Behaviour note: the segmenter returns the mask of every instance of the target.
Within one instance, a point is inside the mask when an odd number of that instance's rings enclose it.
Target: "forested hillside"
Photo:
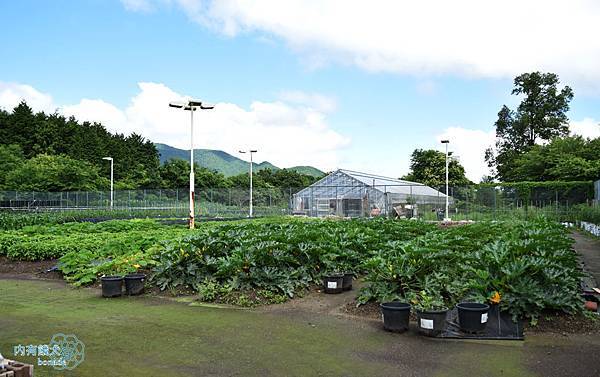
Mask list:
[[[55,161],[58,165],[76,160],[84,163],[72,167],[89,171],[91,181],[95,180],[95,173],[103,177],[109,177],[110,163],[102,158],[107,156],[114,157],[114,178],[125,187],[151,187],[159,181],[159,160],[157,151],[153,143],[136,134],[126,135],[109,133],[100,123],[79,122],[74,118],[67,118],[58,114],[34,113],[26,103],[22,102],[11,113],[0,110],[0,145],[11,145],[21,151],[14,154],[26,161],[41,155],[59,155],[66,157],[60,161]],[[12,187],[19,182],[11,182]],[[89,183],[82,186],[89,187]]]
[[[188,185],[189,162],[176,157],[161,164],[159,153],[154,143],[137,134],[126,135],[109,133],[100,123],[79,122],[73,117],[67,118],[59,114],[36,113],[23,101],[11,112],[0,109],[0,190],[51,191],[70,191],[107,190],[110,186],[110,162],[102,159],[107,156],[114,158],[115,189],[164,188],[183,188]],[[267,162],[264,167],[271,168],[255,173],[255,187],[303,187],[313,182],[317,177],[275,167]],[[196,184],[198,188],[221,187],[247,187],[249,180],[246,162],[229,155],[244,167],[243,172],[229,177],[209,167],[196,163]]]
[[[221,150],[201,149],[194,149],[194,159],[199,165],[221,173],[228,177],[246,173],[249,169],[248,162]],[[160,157],[161,164],[172,159],[178,159],[189,160],[189,150],[183,150],[165,144],[157,143],[156,144]],[[311,166],[294,166],[286,169],[298,173],[315,177],[320,177],[324,176],[324,172]],[[267,161],[264,161],[259,163],[253,162],[253,168],[255,172],[262,170],[279,170],[280,168]]]

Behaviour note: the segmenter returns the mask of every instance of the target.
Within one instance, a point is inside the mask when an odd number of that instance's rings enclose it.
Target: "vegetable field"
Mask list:
[[[515,317],[529,317],[534,320],[545,309],[577,312],[582,306],[578,292],[582,275],[567,232],[560,224],[541,218],[532,221],[486,222],[447,228],[419,221],[375,219],[351,220],[330,220],[278,218],[218,223],[203,223],[198,230],[189,231],[182,225],[170,225],[154,220],[115,220],[97,223],[42,224],[40,220],[5,226],[0,235],[0,254],[16,260],[40,260],[57,258],[65,279],[75,285],[92,284],[102,275],[144,271],[150,275],[150,283],[163,290],[196,292],[202,301],[218,301],[246,305],[281,302],[300,294],[314,284],[320,284],[324,274],[334,272],[353,272],[362,277],[366,283],[359,296],[359,303],[399,299],[411,301],[415,306],[450,307],[463,300],[497,303]]]

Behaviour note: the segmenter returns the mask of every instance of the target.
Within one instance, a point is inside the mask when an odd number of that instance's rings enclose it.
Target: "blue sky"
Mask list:
[[[400,177],[407,172],[410,153],[416,148],[440,148],[438,139],[448,136],[471,178],[477,181],[485,170],[482,158],[482,149],[493,141],[493,122],[502,104],[515,105],[519,100],[510,94],[514,75],[531,70],[549,70],[559,73],[563,81],[573,87],[576,95],[569,115],[576,133],[597,137],[600,115],[600,45],[590,35],[599,35],[598,24],[585,22],[600,17],[600,9],[593,2],[577,1],[567,10],[549,0],[543,8],[530,8],[544,22],[565,19],[570,31],[567,42],[551,38],[568,38],[552,32],[534,48],[520,42],[539,37],[539,24],[521,28],[519,32],[498,30],[488,9],[474,9],[468,0],[456,2],[456,7],[445,11],[443,3],[424,1],[424,5],[403,6],[398,2],[375,1],[369,11],[361,10],[360,2],[348,1],[342,9],[337,1],[273,2],[266,1],[128,0],[33,1],[23,0],[0,2],[0,106],[8,110],[20,99],[25,99],[39,110],[58,111],[83,119],[102,121],[112,132],[138,132],[154,141],[188,148],[188,119],[165,107],[170,98],[195,97],[218,104],[215,112],[200,115],[196,146],[233,152],[249,146],[263,151],[256,156],[282,166],[311,164],[325,170],[341,167]],[[449,11],[479,24],[463,29],[442,22]],[[508,1],[505,8],[509,11],[523,3]],[[464,17],[463,5],[472,12]],[[410,24],[420,16],[423,22]]]

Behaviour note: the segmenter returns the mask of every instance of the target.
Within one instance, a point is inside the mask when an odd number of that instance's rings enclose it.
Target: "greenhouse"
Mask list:
[[[308,187],[293,195],[293,205],[294,213],[315,217],[333,216],[350,217],[396,216],[401,217],[417,217],[419,210],[439,210],[445,206],[446,197],[444,193],[423,184],[387,177],[347,170],[340,169],[335,171]],[[454,202],[450,196],[449,203]]]

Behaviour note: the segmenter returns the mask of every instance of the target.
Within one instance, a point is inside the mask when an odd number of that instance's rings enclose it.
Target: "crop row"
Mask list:
[[[544,309],[579,310],[578,285],[582,276],[566,230],[558,224],[542,218],[527,222],[486,222],[445,229],[421,221],[365,220],[313,220],[281,219],[205,224],[191,233],[183,226],[167,226],[153,220],[111,221],[96,224],[74,223],[59,225],[34,225],[0,233],[0,255],[29,260],[60,258],[59,265],[66,279],[77,285],[93,283],[100,275],[146,270],[151,273],[151,282],[162,289],[181,289],[199,292],[202,299],[213,300],[237,292],[253,291],[278,300],[293,296],[313,284],[320,282],[324,274],[336,271],[353,272],[363,275],[366,285],[358,296],[361,304],[369,301],[410,300],[416,306],[449,307],[464,299],[497,302],[516,317],[529,316],[535,318]]]

